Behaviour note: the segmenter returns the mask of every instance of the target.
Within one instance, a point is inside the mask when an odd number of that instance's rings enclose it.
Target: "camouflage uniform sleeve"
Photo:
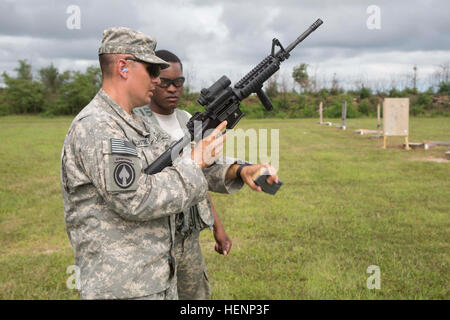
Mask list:
[[[226,193],[230,194],[235,192],[242,188],[244,184],[243,179],[238,179],[226,180],[226,173],[231,165],[235,162],[234,159],[229,158],[225,158],[223,164],[217,163],[209,167],[202,169],[208,183],[208,187],[210,191],[221,193]]]
[[[172,166],[155,175],[147,175],[143,173],[140,164],[132,168],[134,181],[128,189],[119,190],[111,188],[111,156],[108,152],[107,144],[112,138],[124,140],[122,131],[105,122],[88,125],[78,122],[70,134],[70,138],[74,156],[74,164],[82,170],[87,175],[99,194],[110,208],[126,220],[143,221],[159,218],[180,212],[207,197],[207,182],[200,168],[193,160],[184,158],[177,159]],[[139,163],[141,159],[134,157],[127,158],[121,157],[125,161]]]

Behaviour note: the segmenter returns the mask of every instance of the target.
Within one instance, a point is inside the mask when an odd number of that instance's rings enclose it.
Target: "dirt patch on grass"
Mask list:
[[[14,281],[10,281],[2,284],[0,284],[0,290],[3,292],[5,292],[12,289],[16,288],[16,282]]]
[[[445,159],[447,158],[431,157],[424,157],[426,158],[410,159],[410,161],[422,161],[427,162],[444,163],[450,163],[450,160]]]

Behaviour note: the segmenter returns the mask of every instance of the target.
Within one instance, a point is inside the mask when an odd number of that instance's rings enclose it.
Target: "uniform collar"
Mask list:
[[[116,114],[118,116],[129,125],[137,131],[141,135],[146,137],[150,134],[144,126],[139,121],[135,120],[131,114],[129,114],[115,101],[101,88],[98,94],[106,103],[111,109],[106,108],[106,111],[112,114]]]
[[[156,113],[151,110],[148,104],[146,106],[141,108],[145,108],[145,115],[146,115],[145,119],[149,122],[155,125],[156,125],[157,130],[161,132],[162,134],[170,139],[173,139],[171,135],[164,130],[162,129],[156,116],[155,115]],[[184,119],[183,118],[183,111],[177,108],[174,110],[174,114],[180,126],[183,130],[187,130],[186,125],[186,124],[189,119],[190,118]]]
[[[183,121],[182,111],[180,109],[176,108],[174,111],[175,116],[177,119],[182,129],[186,127],[186,122],[190,119]],[[147,108],[146,114],[148,117],[149,121],[150,121],[155,124],[159,125],[159,123],[155,115],[155,112],[152,111],[148,105]]]
[[[154,117],[154,112],[151,110],[149,106],[147,106],[148,110],[146,113],[148,116],[148,120],[154,124],[159,125],[159,124],[155,116]]]
[[[145,110],[146,117],[144,117],[145,120],[154,125],[153,128],[157,131],[163,136],[170,140],[172,139],[171,135],[161,128],[159,123],[156,117],[154,112],[150,109],[149,105],[144,106]]]

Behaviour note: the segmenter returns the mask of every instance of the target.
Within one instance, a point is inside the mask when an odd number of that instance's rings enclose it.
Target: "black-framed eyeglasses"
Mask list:
[[[152,78],[156,78],[159,77],[160,73],[160,66],[156,64],[148,64],[147,62],[134,58],[130,57],[126,57],[125,60],[129,60],[146,64],[146,67],[147,71]]]
[[[178,88],[182,87],[185,81],[185,78],[183,77],[170,78],[160,77],[161,83],[156,85],[162,88],[167,88],[172,84],[177,88]]]

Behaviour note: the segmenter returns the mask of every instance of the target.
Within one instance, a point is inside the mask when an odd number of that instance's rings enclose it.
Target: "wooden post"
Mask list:
[[[323,105],[322,100],[319,105],[319,108],[320,122],[318,123],[322,124],[323,122]]]
[[[380,103],[378,103],[377,108],[377,131],[378,136],[381,136],[380,130],[381,128],[381,112]]]
[[[408,136],[405,136],[405,148],[406,150],[410,150],[411,148],[409,146],[409,141]]]
[[[383,149],[386,149],[387,145],[387,136],[383,136]]]
[[[343,105],[342,106],[342,121],[341,128],[344,130],[346,130],[346,124],[347,108],[347,101],[344,101]]]

